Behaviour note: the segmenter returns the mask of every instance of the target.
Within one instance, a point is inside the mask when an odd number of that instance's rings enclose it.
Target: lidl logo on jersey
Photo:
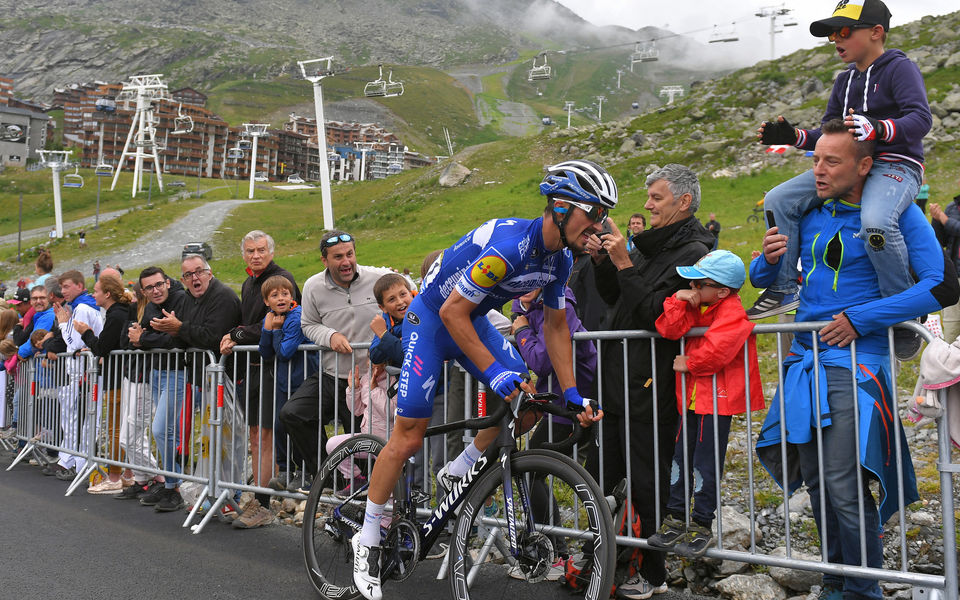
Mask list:
[[[498,284],[505,277],[507,270],[507,263],[503,258],[495,254],[488,254],[476,261],[470,273],[470,278],[473,283],[482,288],[491,288]]]

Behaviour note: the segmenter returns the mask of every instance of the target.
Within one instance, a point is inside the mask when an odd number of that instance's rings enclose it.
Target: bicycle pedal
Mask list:
[[[417,504],[421,504],[430,501],[432,497],[428,493],[418,489],[413,489],[410,494],[410,498],[412,503]]]

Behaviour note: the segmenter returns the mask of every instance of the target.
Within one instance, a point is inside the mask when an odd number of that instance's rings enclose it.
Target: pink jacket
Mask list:
[[[357,416],[362,415],[362,419],[360,433],[371,433],[386,440],[388,423],[392,423],[396,408],[396,397],[389,401],[387,392],[389,379],[386,373],[381,371],[377,380],[372,386],[370,380],[371,376],[369,364],[367,370],[361,373],[359,391],[352,386],[348,386],[346,390],[346,400],[348,408]]]

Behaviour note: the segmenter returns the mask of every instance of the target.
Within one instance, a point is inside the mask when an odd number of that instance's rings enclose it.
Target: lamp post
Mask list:
[[[297,61],[303,77],[313,84],[320,165],[321,192],[324,228],[328,230],[334,229],[334,220],[330,187],[330,180],[325,133],[325,126],[321,83],[323,78],[334,75],[331,68],[333,56],[305,61]],[[309,75],[307,65],[316,65],[316,70],[311,66],[310,70],[314,72]],[[325,67],[321,67],[318,63],[325,63]]]

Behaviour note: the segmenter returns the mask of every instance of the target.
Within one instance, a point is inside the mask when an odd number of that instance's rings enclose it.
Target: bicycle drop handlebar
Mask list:
[[[538,411],[570,420],[574,425],[570,436],[563,440],[552,443],[548,442],[541,445],[542,449],[564,452],[578,444],[583,437],[585,428],[579,426],[576,416],[583,411],[585,407],[570,405],[565,407],[554,403],[561,398],[555,393],[546,393],[530,394],[522,391],[512,403],[496,401],[492,403],[495,407],[493,413],[486,416],[431,426],[425,431],[425,437],[467,429],[483,429],[505,424],[504,422],[528,409],[534,409]],[[511,415],[512,408],[516,402],[520,403],[515,413]],[[595,412],[599,409],[595,402],[590,403]]]

